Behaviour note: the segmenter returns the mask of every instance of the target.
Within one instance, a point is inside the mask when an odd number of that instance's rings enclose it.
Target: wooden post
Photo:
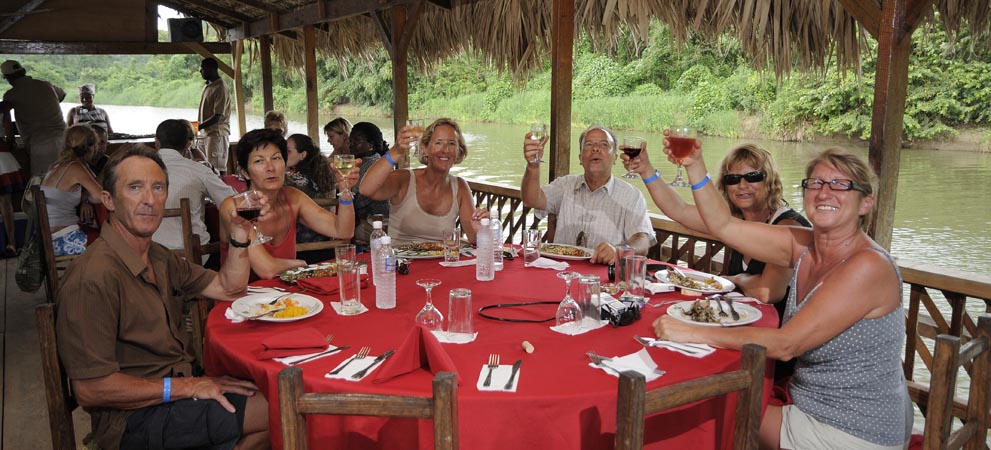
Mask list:
[[[408,117],[408,69],[407,48],[401,47],[401,38],[406,26],[407,10],[406,6],[397,6],[392,9],[392,32],[391,37],[393,81],[394,101],[393,109],[395,134],[394,141],[398,138],[398,133],[405,124]]]
[[[236,112],[238,116],[238,137],[242,136],[247,132],[246,127],[246,120],[243,76],[242,65],[242,60],[244,44],[244,40],[238,40],[235,45],[234,60],[234,75],[233,79],[234,83],[235,102]]]
[[[921,16],[920,11],[931,6],[933,0],[884,0],[882,4],[880,26],[878,38],[878,53],[872,119],[872,129],[869,151],[869,160],[880,181],[874,207],[878,213],[869,231],[875,241],[890,250],[892,236],[900,161],[900,153],[906,96],[908,66],[911,48],[911,37]]]
[[[319,109],[317,94],[317,82],[315,44],[315,27],[312,25],[303,26],[304,48],[304,67],[305,85],[307,101],[307,133],[314,142],[320,142]]]
[[[259,46],[261,63],[262,79],[263,101],[263,106],[265,113],[274,109],[274,102],[272,84],[271,38],[268,35],[264,35],[259,38]]]
[[[551,24],[552,34],[552,66],[550,144],[551,151],[549,169],[549,179],[553,180],[570,172],[571,101],[572,93],[574,26],[574,0],[553,0]]]

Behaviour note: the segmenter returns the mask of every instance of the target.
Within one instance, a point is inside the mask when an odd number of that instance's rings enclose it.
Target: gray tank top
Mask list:
[[[876,444],[888,446],[905,444],[910,436],[913,417],[913,413],[902,369],[901,356],[905,339],[905,320],[902,308],[896,308],[887,315],[872,319],[862,319],[829,341],[797,357],[796,369],[790,383],[790,393],[795,405],[803,412],[823,422],[854,436]],[[815,286],[800,305],[796,305],[796,282],[802,260],[808,252],[807,248],[799,259],[789,286],[784,322],[790,321],[820,286]],[[893,267],[901,285],[902,277],[890,255],[881,248],[871,248],[886,257]]]
[[[44,192],[45,196],[49,221],[49,226],[53,228],[60,227],[65,227],[77,224],[79,219],[76,213],[76,208],[81,204],[81,194],[82,186],[78,185],[71,191],[62,191],[56,187],[64,176],[67,169],[62,171],[55,183],[55,186],[41,186],[41,190]],[[59,165],[56,165],[52,170],[57,170]]]

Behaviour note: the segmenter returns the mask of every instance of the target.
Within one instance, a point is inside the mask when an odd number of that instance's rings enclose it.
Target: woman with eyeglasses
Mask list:
[[[798,359],[788,388],[793,404],[767,407],[760,426],[761,448],[902,449],[908,445],[914,415],[902,369],[901,353],[905,335],[901,276],[891,256],[864,231],[873,218],[877,178],[871,168],[859,157],[834,148],[822,152],[806,166],[806,178],[802,181],[804,208],[814,228],[775,226],[733,217],[707,172],[698,142],[690,155],[680,161],[687,170],[698,212],[710,233],[741,252],[774,265],[793,268],[782,328],[742,327],[705,327],[682,322],[666,315],[652,323],[658,337],[674,341],[703,343],[723,348],[739,349],[748,342],[765,346],[769,357],[780,360]]]

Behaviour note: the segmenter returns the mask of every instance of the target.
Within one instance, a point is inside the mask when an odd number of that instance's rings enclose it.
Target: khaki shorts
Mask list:
[[[782,423],[780,433],[780,449],[843,450],[900,450],[907,449],[908,441],[904,445],[888,446],[878,445],[856,437],[827,424],[821,422],[792,405],[782,406]]]
[[[229,136],[223,135],[211,135],[206,137],[204,145],[209,163],[220,171],[227,172],[227,164],[229,148]]]

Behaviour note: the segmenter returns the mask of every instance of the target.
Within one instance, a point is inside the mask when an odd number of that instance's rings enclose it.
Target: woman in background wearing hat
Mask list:
[[[94,106],[95,84],[85,84],[78,87],[79,97],[81,105],[73,108],[68,111],[66,118],[66,125],[71,126],[76,125],[81,123],[95,125],[105,129],[109,134],[113,133],[108,114],[104,109]]]

